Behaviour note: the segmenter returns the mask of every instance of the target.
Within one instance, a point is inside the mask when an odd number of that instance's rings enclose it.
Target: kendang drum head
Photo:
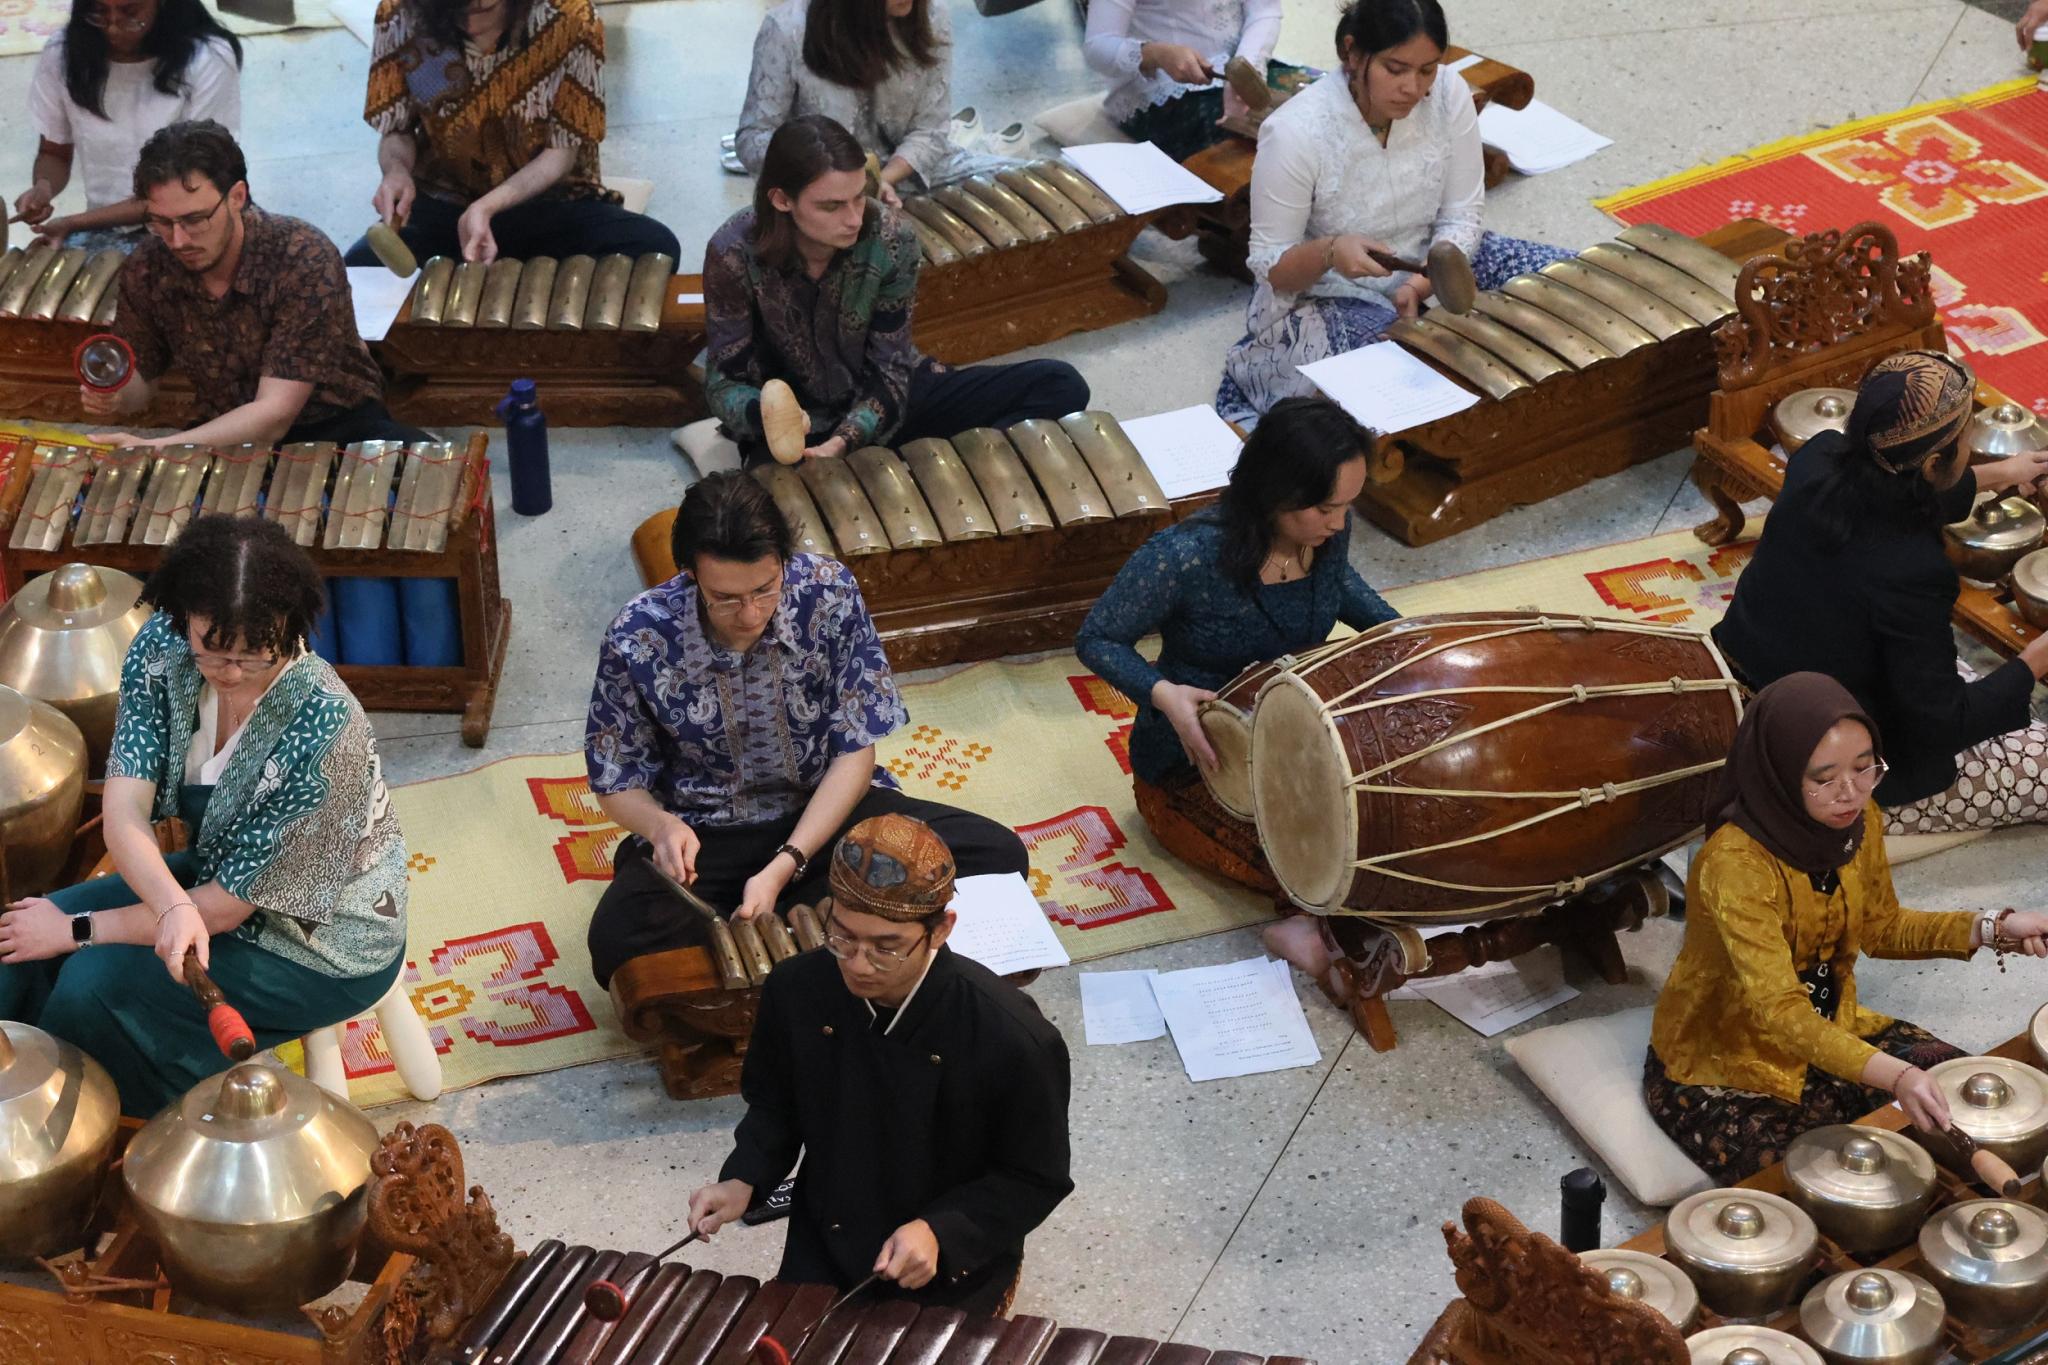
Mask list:
[[[1304,908],[1410,922],[1465,922],[1537,908],[1680,845],[1696,833],[1742,712],[1739,687],[1706,634],[1655,623],[1507,612],[1444,614],[1398,620],[1283,663],[1259,691],[1252,714],[1251,793],[1260,840],[1283,889]]]

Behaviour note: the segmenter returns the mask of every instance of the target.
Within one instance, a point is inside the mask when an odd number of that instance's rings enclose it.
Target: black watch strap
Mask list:
[[[792,844],[784,843],[775,850],[775,855],[788,854],[796,865],[792,880],[799,880],[804,877],[808,869],[809,859],[797,848]]]

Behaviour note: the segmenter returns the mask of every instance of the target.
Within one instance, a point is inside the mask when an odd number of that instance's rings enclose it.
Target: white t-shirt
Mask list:
[[[154,88],[154,61],[110,62],[102,103],[107,117],[96,116],[72,102],[65,84],[62,34],[46,42],[39,56],[30,91],[31,116],[39,136],[50,142],[74,147],[73,176],[84,190],[88,208],[100,208],[132,198],[132,173],[140,149],[152,134],[175,121],[212,118],[239,136],[239,72],[232,49],[221,38],[206,39],[194,53],[177,94],[167,95]]]

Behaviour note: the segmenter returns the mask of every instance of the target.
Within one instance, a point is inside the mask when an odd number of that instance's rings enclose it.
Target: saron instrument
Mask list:
[[[73,562],[31,581],[0,607],[0,683],[59,708],[78,726],[89,748],[89,772],[96,777],[104,768],[115,724],[121,669],[129,645],[152,613],[139,599],[143,584],[135,575]]]
[[[347,1276],[363,1228],[371,1155],[379,1148],[376,1128],[363,1114],[296,1074],[259,1062],[245,1062],[201,1083],[145,1126],[129,1145],[122,1166],[126,1190],[139,1222],[158,1246],[172,1287],[204,1303],[248,1312],[293,1308],[328,1294]]]
[[[1275,875],[1295,902],[1310,910],[1410,923],[1454,923],[1490,918],[1562,899],[1687,841],[1702,824],[1707,796],[1740,720],[1740,688],[1704,634],[1650,623],[1506,612],[1445,614],[1398,620],[1284,660],[1260,690],[1253,710],[1250,779],[1256,825]]]
[[[48,1257],[82,1244],[104,1181],[120,1117],[119,1096],[106,1070],[76,1047],[28,1024],[0,1019],[0,1130],[9,1136],[0,1146],[0,1258]]]

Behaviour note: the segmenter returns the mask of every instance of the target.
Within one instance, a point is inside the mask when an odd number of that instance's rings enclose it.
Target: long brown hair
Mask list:
[[[866,154],[851,133],[830,117],[815,114],[798,117],[782,125],[771,137],[754,190],[753,205],[755,220],[749,240],[756,257],[772,269],[790,269],[797,256],[797,231],[790,214],[775,207],[769,194],[779,189],[793,202],[814,181],[827,172],[865,169]]]
[[[906,63],[929,68],[935,60],[937,44],[929,20],[929,0],[913,0],[911,12],[899,20],[888,16],[886,0],[810,0],[802,51],[803,62],[826,80],[854,89],[871,89]]]

